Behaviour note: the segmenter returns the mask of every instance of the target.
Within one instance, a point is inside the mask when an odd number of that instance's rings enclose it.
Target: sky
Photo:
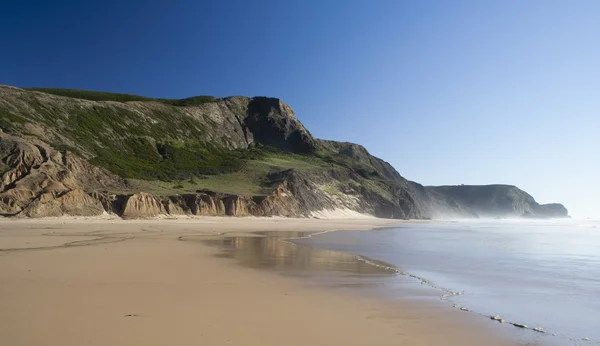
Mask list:
[[[375,155],[391,163],[406,178],[426,185],[503,183],[516,185],[530,193],[541,203],[562,202],[575,217],[600,216],[600,1],[592,0],[496,0],[478,1],[385,0],[175,1],[32,1],[3,1],[0,8],[0,84],[24,87],[57,87],[128,93],[153,97],[181,98],[198,95],[230,96],[235,95],[279,97],[289,104],[312,134],[320,138],[360,143]]]

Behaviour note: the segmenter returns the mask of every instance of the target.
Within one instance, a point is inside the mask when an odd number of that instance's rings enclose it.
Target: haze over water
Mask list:
[[[525,324],[531,328],[542,327],[548,335],[557,334],[553,340],[560,344],[596,344],[600,342],[600,246],[600,222],[594,220],[518,221],[495,221],[474,221],[419,223],[406,225],[399,228],[366,232],[330,232],[294,242],[315,247],[346,251],[383,261],[397,266],[401,271],[424,278],[433,285],[455,292],[464,292],[463,295],[451,297],[449,301],[465,307],[474,312],[489,316],[499,315],[507,321]],[[397,280],[407,280],[404,276]]]

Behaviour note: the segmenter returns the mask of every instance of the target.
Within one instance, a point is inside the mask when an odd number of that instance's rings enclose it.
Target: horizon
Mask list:
[[[0,25],[9,36],[1,45],[0,83],[19,87],[62,88],[122,93],[157,98],[184,98],[196,96],[259,95],[278,98],[289,104],[299,119],[315,137],[361,144],[374,155],[390,163],[403,177],[424,185],[514,185],[532,195],[539,204],[562,203],[574,218],[600,217],[599,161],[590,158],[600,146],[598,113],[600,104],[594,92],[600,88],[600,48],[593,43],[600,32],[600,3],[592,1],[521,2],[431,1],[417,4],[388,1],[372,6],[352,0],[343,7],[315,2],[261,2],[262,6],[233,1],[218,4],[183,1],[147,4],[142,11],[136,11],[136,3],[105,2],[101,5],[65,1],[58,4],[9,4],[0,15]],[[96,13],[82,21],[81,13]],[[286,18],[281,23],[272,18]]]

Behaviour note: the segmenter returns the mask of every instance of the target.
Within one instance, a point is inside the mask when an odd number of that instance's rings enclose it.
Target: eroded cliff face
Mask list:
[[[318,187],[311,182],[309,177],[300,175],[291,170],[276,174],[276,184],[271,193],[265,196],[243,196],[206,191],[190,194],[163,196],[156,196],[143,192],[128,194],[112,194],[103,190],[107,187],[127,188],[125,182],[120,178],[104,170],[89,164],[85,160],[67,152],[59,152],[41,142],[28,143],[17,137],[4,133],[0,133],[0,155],[7,168],[2,177],[2,191],[0,195],[0,213],[6,216],[43,217],[53,217],[66,215],[77,216],[95,216],[107,213],[127,218],[143,218],[164,215],[239,216],[268,216],[277,215],[295,217],[308,217],[313,211],[329,208],[335,209],[336,205],[323,191],[319,198],[313,190]]]
[[[7,216],[20,215],[32,217],[70,215],[81,215],[88,216],[101,214],[104,210],[100,205],[96,204],[97,200],[88,195],[84,190],[88,191],[98,189],[108,185],[113,186],[124,186],[123,180],[101,169],[90,164],[84,159],[69,152],[58,152],[45,143],[34,139],[25,139],[5,133],[0,133],[0,156],[5,168],[2,178],[0,197],[0,214]]]
[[[47,192],[43,193],[30,203],[25,208],[19,215],[30,217],[42,217],[70,215],[83,216],[97,216],[102,215],[105,211],[100,201],[92,197],[81,189],[76,189],[64,192]]]
[[[260,97],[235,97],[212,99],[191,105],[187,102],[156,100],[121,102],[111,101],[94,101],[0,86],[0,158],[1,162],[0,213],[5,216],[40,217],[68,215],[77,216],[94,216],[106,213],[126,218],[141,218],[165,215],[311,217],[326,210],[346,210],[384,218],[454,218],[492,216],[567,217],[567,210],[560,204],[540,205],[529,195],[515,187],[506,188],[465,186],[451,187],[428,187],[406,180],[388,163],[371,155],[362,145],[316,139],[298,120],[290,107],[279,99]],[[261,193],[225,193],[208,189],[191,189],[184,193],[149,193],[130,183],[130,179],[152,182],[214,177],[223,174],[241,184],[253,184]]]
[[[481,201],[473,196],[458,196],[456,191],[450,192],[442,188],[425,187],[416,183],[400,180],[392,184],[375,184],[356,172],[333,170],[305,173],[291,169],[274,173],[268,177],[274,184],[271,192],[267,195],[247,196],[206,191],[174,195],[156,196],[143,192],[128,194],[114,194],[104,191],[105,186],[126,186],[122,179],[106,171],[90,165],[84,160],[68,153],[58,153],[51,148],[22,143],[9,135],[0,134],[0,148],[9,148],[3,162],[14,166],[3,175],[3,190],[0,194],[0,212],[6,216],[49,217],[68,215],[73,216],[95,216],[107,213],[126,218],[144,218],[165,215],[224,216],[265,216],[310,217],[317,212],[328,210],[350,210],[377,217],[403,219],[416,218],[462,218],[502,216],[549,217],[567,217],[567,210],[561,204],[539,205],[525,193],[509,194],[505,193],[498,197],[483,196]]]

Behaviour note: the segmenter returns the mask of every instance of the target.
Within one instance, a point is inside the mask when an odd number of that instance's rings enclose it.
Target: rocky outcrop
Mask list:
[[[46,159],[45,155],[46,151],[40,147],[21,141],[2,140],[0,143],[0,152],[4,153],[3,160],[7,166],[12,167],[2,175],[2,187],[5,188],[14,184],[22,178],[28,175],[34,167],[39,167]]]
[[[26,207],[24,211],[19,216],[36,217],[57,217],[63,215],[60,204],[57,199],[55,193],[44,193]]]
[[[257,216],[270,216],[275,215],[289,217],[304,217],[308,216],[308,210],[301,207],[301,201],[293,195],[286,183],[281,184],[268,196],[257,196],[253,198],[252,203],[249,204],[248,213]]]
[[[122,213],[123,208],[128,196],[118,195],[109,193],[105,191],[92,191],[89,196],[99,201],[107,214],[118,215]]]
[[[291,107],[278,99],[263,97],[255,97],[248,102],[247,111],[247,115],[243,123],[243,127],[252,134],[253,140],[259,143],[279,148],[287,151],[307,153],[313,151],[316,147],[316,141],[304,126],[297,120]]]
[[[189,211],[192,215],[217,216],[221,215],[225,215],[225,207],[223,201],[219,198],[217,198],[217,194],[210,192],[205,192],[197,194],[187,194],[182,196],[185,204],[186,204]]]
[[[160,215],[166,215],[167,211],[159,198],[144,192],[142,192],[129,196],[123,208],[121,215],[124,218],[141,218],[152,217]]]
[[[241,197],[237,195],[231,195],[224,198],[223,202],[225,209],[225,215],[234,216],[249,216],[248,207],[248,199]]]
[[[186,207],[188,206],[182,205],[175,200],[175,202],[172,198],[168,198],[163,202],[165,209],[166,213],[170,215],[184,215],[188,214],[188,210],[190,209]],[[178,196],[173,196],[176,197]]]
[[[0,193],[0,213],[5,216],[12,216],[17,214],[21,212],[23,208],[27,206],[29,203],[35,199],[36,195],[33,191],[25,188],[13,188]]]
[[[93,198],[84,191],[80,189],[76,189],[67,192],[56,199],[60,206],[63,215],[78,216],[96,216],[104,213],[104,209],[99,200]]]
[[[45,143],[31,138],[26,139],[5,133],[0,133],[0,157],[6,168],[2,176],[2,185],[0,189],[0,215],[9,216],[21,214],[33,217],[67,215],[98,215],[98,211],[102,212],[104,208],[98,208],[84,189],[93,189],[108,185],[123,186],[123,180],[101,169],[90,164],[84,159],[69,152],[61,152],[54,149]]]
[[[53,192],[47,192],[42,194],[25,208],[20,215],[30,217],[54,217],[67,215],[70,216],[97,216],[104,213],[104,209],[99,200],[93,198],[82,190],[76,189],[60,194]]]

